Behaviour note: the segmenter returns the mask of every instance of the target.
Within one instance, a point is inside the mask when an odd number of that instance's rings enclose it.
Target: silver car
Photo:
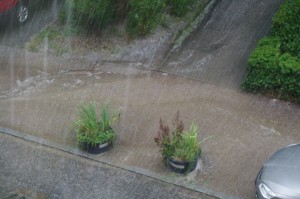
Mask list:
[[[256,197],[259,199],[300,199],[300,144],[295,144],[281,149],[274,153],[269,160],[265,162],[257,177],[255,182],[256,190]]]

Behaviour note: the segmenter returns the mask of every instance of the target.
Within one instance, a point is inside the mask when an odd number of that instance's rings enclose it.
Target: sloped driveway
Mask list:
[[[178,75],[192,78],[213,84],[231,88],[239,88],[240,85],[244,78],[247,66],[247,60],[251,52],[255,46],[258,39],[266,35],[270,29],[272,17],[278,8],[282,0],[223,0],[218,2],[212,14],[208,19],[208,21],[203,23],[191,36],[187,42],[179,49],[168,56],[168,58],[159,70]]]

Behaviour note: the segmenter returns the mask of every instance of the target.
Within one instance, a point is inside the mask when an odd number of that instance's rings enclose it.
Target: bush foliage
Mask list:
[[[181,161],[187,161],[194,162],[200,156],[201,152],[201,148],[200,143],[204,141],[198,142],[197,137],[199,130],[199,128],[193,123],[188,131],[184,131],[184,125],[181,119],[179,111],[178,110],[173,120],[173,127],[172,131],[167,124],[165,124],[160,118],[159,125],[159,130],[156,137],[154,139],[156,144],[160,147],[160,151],[162,152],[164,159],[171,158]]]
[[[171,14],[177,16],[181,17],[182,16],[186,14],[188,10],[189,6],[193,5],[195,1],[196,0],[167,0],[167,4],[170,6],[171,10]]]
[[[280,9],[273,19],[273,27],[271,31],[271,35],[267,38],[262,39],[259,43],[257,47],[251,55],[249,59],[249,63],[248,74],[243,84],[243,88],[248,91],[266,93],[270,94],[276,97],[293,99],[292,100],[300,103],[300,60],[299,56],[300,52],[300,15],[295,14],[300,11],[300,0],[287,0],[281,7]]]
[[[300,58],[300,0],[287,0],[281,7],[274,17],[273,20],[272,36],[274,36],[280,38],[281,42],[281,48],[284,52],[288,52],[299,58]]]
[[[114,20],[115,16],[115,12],[116,10],[114,6],[114,1],[110,0],[73,0],[73,2],[71,5],[70,3],[73,14],[73,22],[75,23],[93,30],[96,29],[101,29],[106,26]]]
[[[142,36],[154,31],[158,24],[162,22],[162,15],[167,13],[168,10],[170,10],[171,15],[180,16],[184,16],[188,10],[189,7],[194,4],[196,0],[66,0],[64,8],[60,14],[60,18],[63,23],[71,20],[73,24],[78,25],[88,30],[94,31],[95,30],[100,30],[104,28],[108,25],[119,20],[127,19],[127,31],[130,36]],[[170,9],[166,9],[166,3]]]
[[[112,124],[118,120],[120,116],[119,114],[110,112],[109,105],[108,103],[101,107],[101,114],[99,118],[96,109],[96,103],[94,102],[88,104],[84,104],[79,107],[78,112],[79,119],[74,123],[76,128],[77,138],[79,143],[84,143],[92,145],[101,144],[108,142],[112,145],[115,138],[115,134],[111,127]]]
[[[140,35],[144,35],[150,32],[151,32],[151,30],[155,29],[161,20],[162,12],[165,6],[165,0],[130,0],[130,11],[128,17],[127,32],[132,36]]]

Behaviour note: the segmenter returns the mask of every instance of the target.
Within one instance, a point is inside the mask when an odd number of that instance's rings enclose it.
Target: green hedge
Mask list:
[[[258,46],[255,50],[250,57],[249,62],[249,72],[243,84],[243,88],[248,91],[256,92],[269,93],[276,96],[283,98],[289,97],[294,100],[300,102],[300,60],[288,53],[281,54],[281,48],[280,39],[273,37],[263,39],[259,42]]]
[[[186,14],[190,6],[192,6],[195,2],[195,0],[167,0],[167,4],[170,6],[171,10],[170,10],[172,15],[178,16],[180,17]]]
[[[100,30],[102,29],[112,22],[113,22],[116,15],[115,1],[113,0],[70,0],[65,2],[65,9],[63,13],[61,15],[63,20],[66,20],[67,16],[66,16],[69,8],[72,12],[72,20],[73,24],[79,25],[89,29],[90,30]]]
[[[161,22],[161,18],[165,5],[165,0],[130,0],[130,11],[128,17],[127,30],[128,32],[131,36],[144,35],[150,32],[155,29],[157,25]]]
[[[270,36],[261,40],[249,59],[248,73],[242,86],[245,90],[270,95],[284,99],[288,99],[300,103],[300,0],[286,0],[280,8],[273,18],[273,24]]]
[[[186,14],[189,7],[192,9],[198,9],[192,5],[195,5],[196,0],[66,0],[64,8],[60,14],[60,18],[63,23],[67,23],[69,14],[72,23],[85,28],[85,30],[101,30],[113,22],[127,18],[127,23],[126,28],[129,35],[133,37],[145,35],[156,29],[157,25],[162,22],[162,15],[170,11],[170,13],[176,16],[182,16]],[[167,4],[169,9],[165,9]]]
[[[300,0],[286,0],[286,2],[282,5],[280,9],[276,14],[273,19],[273,25],[271,35],[280,38],[281,44],[281,50],[284,52],[288,52],[295,56],[299,56],[297,57],[300,58]]]

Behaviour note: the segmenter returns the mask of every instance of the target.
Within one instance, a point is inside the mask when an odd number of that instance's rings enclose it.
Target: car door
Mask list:
[[[0,13],[3,13],[10,10],[15,7],[18,3],[18,0],[0,0]]]

